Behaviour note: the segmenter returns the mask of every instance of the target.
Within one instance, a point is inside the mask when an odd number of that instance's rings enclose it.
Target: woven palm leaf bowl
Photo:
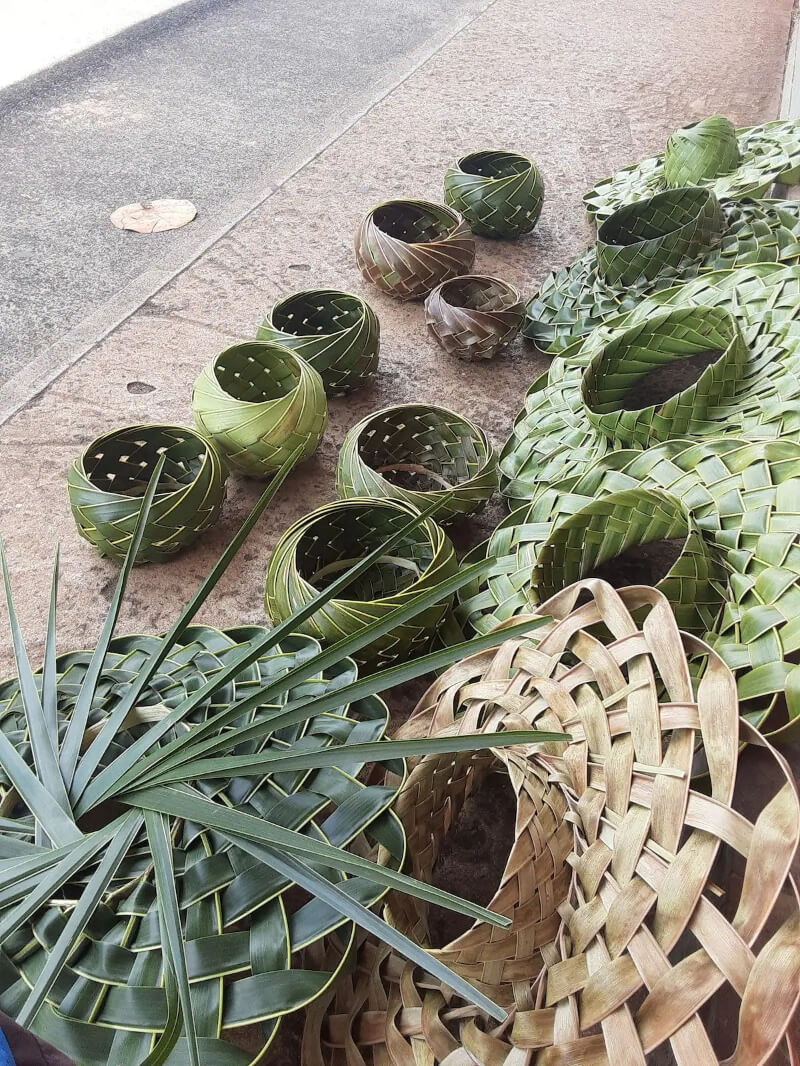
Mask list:
[[[763,440],[800,432],[798,320],[800,316],[800,268],[763,264],[738,270],[712,272],[682,286],[655,294],[627,314],[610,321],[565,351],[532,386],[500,457],[501,487],[515,508],[555,485],[573,483],[600,457],[619,448],[645,448],[670,438],[736,436]]]
[[[80,535],[96,547],[100,554],[119,562],[123,560],[130,545],[142,507],[143,496],[158,461],[163,455],[165,466],[136,559],[137,563],[165,561],[190,544],[217,521],[224,501],[227,471],[217,451],[205,437],[188,428],[165,425],[137,425],[112,431],[92,442],[72,464],[67,477],[68,494],[73,517]]]
[[[799,998],[800,946],[797,893],[790,872],[800,826],[797,791],[786,762],[739,716],[734,678],[718,655],[696,638],[680,632],[665,596],[644,586],[617,591],[601,581],[574,584],[544,604],[527,638],[509,641],[493,652],[466,659],[439,677],[403,730],[421,736],[479,728],[496,732],[518,722],[557,723],[571,734],[571,742],[506,752],[491,768],[508,776],[516,799],[514,841],[494,900],[513,920],[500,939],[477,925],[440,950],[514,1003],[509,1021],[498,1026],[444,987],[369,939],[362,945],[351,966],[309,1010],[302,1057],[306,1066],[427,1063],[436,1066],[562,1066],[657,1062],[761,1065],[781,1042]],[[476,760],[428,757],[414,768],[398,801],[398,813],[421,850],[411,852],[419,872],[430,875],[464,795],[479,788],[486,753]],[[740,739],[758,743],[768,803],[759,801],[752,821],[742,813],[735,790]],[[429,916],[421,909],[408,914],[389,895],[385,911],[424,939]],[[691,787],[696,746],[706,749],[709,771],[706,791]]]
[[[496,150],[484,150],[470,153],[462,157],[446,172],[444,180],[444,201],[462,214],[475,234],[485,237],[512,239],[534,230],[540,216],[544,201],[544,184],[541,174],[533,161],[515,152]]]
[[[621,207],[600,225],[595,246],[566,267],[550,273],[527,306],[523,334],[542,351],[558,353],[610,317],[632,309],[648,295],[704,273],[765,262],[796,263],[800,254],[800,205],[787,201],[744,200],[720,202],[709,189],[679,187]]]
[[[435,502],[442,504],[435,514],[437,522],[444,524],[457,518],[478,512],[484,507],[497,487],[498,479],[496,454],[484,431],[468,419],[445,408],[423,404],[404,404],[390,407],[368,415],[347,432],[340,452],[336,476],[337,492],[340,498],[363,497],[396,499],[423,510]]]
[[[782,120],[736,130],[728,119],[716,115],[675,131],[668,140],[665,153],[620,170],[612,177],[602,180],[584,195],[587,212],[599,223],[624,204],[647,198],[666,188],[693,185],[710,189],[720,198],[733,200],[749,196],[759,197],[767,193],[773,183],[794,184],[800,172],[800,121]]]
[[[280,539],[268,562],[265,583],[265,610],[272,623],[278,623],[309,602],[322,589],[356,561],[381,545],[405,526],[418,509],[399,500],[356,498],[337,501],[310,512],[289,528]],[[325,643],[334,643],[393,611],[421,592],[455,573],[458,567],[450,539],[432,519],[428,519],[403,537],[390,556],[383,556],[365,571],[342,596],[335,597],[304,621],[300,629]],[[358,662],[369,670],[388,665],[428,649],[449,612],[450,600],[426,609],[377,640],[356,656]]]
[[[213,441],[233,469],[251,477],[270,477],[299,447],[301,460],[313,454],[327,426],[327,404],[322,380],[318,372],[297,353],[281,345],[259,342],[244,342],[226,349],[204,368],[193,387],[192,408],[196,425]]]
[[[113,800],[93,808],[78,821],[84,833],[100,832],[100,837],[78,837],[74,877],[52,897],[47,891],[48,855],[57,845],[43,837],[25,803],[4,773],[0,774],[2,911],[3,943],[0,958],[0,1005],[82,1066],[144,1063],[175,1023],[161,933],[153,848],[148,832],[130,830],[131,811]],[[201,1062],[220,1066],[242,1066],[261,1061],[284,1016],[314,999],[335,978],[354,936],[354,926],[318,900],[308,900],[253,851],[254,845],[175,815],[164,819],[166,834],[172,845],[172,865]],[[161,636],[114,637],[105,655],[89,711],[75,780],[90,794],[105,769],[147,738],[170,713],[249,652],[249,658],[223,687],[199,700],[182,727],[170,729],[163,742],[202,726],[216,715],[307,662],[320,650],[313,638],[293,634],[259,655],[267,631],[256,626],[224,630],[190,625],[169,650],[93,771],[84,776],[94,743],[162,644]],[[393,791],[359,784],[352,760],[345,769],[336,768],[184,781],[221,809],[230,808],[359,855],[373,853],[379,838],[386,848],[379,861],[398,869],[406,856],[402,825],[387,809]],[[357,679],[356,664],[346,658],[336,667],[295,685],[287,694],[241,716],[225,750],[229,756],[286,751],[295,742],[308,751],[351,740],[381,740],[389,718],[386,706],[377,696],[338,705],[304,723],[277,730],[258,743],[237,741],[241,730],[268,711],[280,712],[287,701],[326,697]],[[35,1013],[30,1014],[32,991],[63,944],[77,900],[99,868],[91,853],[121,842],[119,861],[83,934],[72,940],[68,961]],[[78,651],[55,659],[54,735],[64,744],[70,721],[79,712],[79,695],[94,667],[91,651]],[[31,740],[18,679],[0,685],[0,714],[7,743],[24,763],[32,766]],[[382,895],[379,886],[335,874],[367,906]],[[326,937],[328,968],[305,963],[304,951]],[[189,1063],[185,1036],[180,1037],[167,1063]],[[225,739],[216,727],[210,736]]]
[[[518,289],[501,279],[483,275],[465,275],[442,283],[431,292],[425,302],[426,322],[430,331],[444,350],[463,359],[490,359],[515,338],[523,323],[525,310]]]
[[[638,581],[662,578],[659,586],[670,599],[683,627],[703,636],[736,674],[742,714],[775,742],[800,739],[800,636],[796,623],[800,606],[800,528],[796,516],[800,500],[800,445],[795,440],[745,441],[732,436],[697,442],[669,441],[642,451],[611,451],[576,481],[555,487],[510,514],[486,543],[464,559],[465,566],[484,554],[510,563],[507,574],[471,584],[459,593],[458,618],[465,628],[485,632],[521,613],[528,614],[557,583],[589,574]],[[654,503],[665,494],[692,533],[683,545],[655,525]]]
[[[378,318],[370,306],[357,296],[335,290],[319,289],[295,293],[276,303],[257,331],[258,340],[281,345],[295,351],[319,373],[327,393],[333,395],[349,392],[366,383],[376,372],[379,360],[380,330]]]
[[[468,225],[458,212],[447,206],[419,200],[392,200],[373,208],[364,218],[357,231],[355,239],[355,252],[357,264],[363,276],[383,291],[401,300],[421,299],[444,280],[469,272],[475,258],[475,243]]]

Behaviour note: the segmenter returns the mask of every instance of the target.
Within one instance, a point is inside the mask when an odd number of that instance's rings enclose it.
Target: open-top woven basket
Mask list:
[[[678,130],[669,138],[665,154],[646,159],[640,163],[624,168],[611,177],[603,180],[585,194],[584,201],[589,215],[600,222],[624,204],[647,198],[668,187],[699,185],[711,189],[719,198],[734,199],[765,195],[775,181],[792,186],[800,173],[800,122],[794,119],[769,122],[762,125],[735,130],[729,120],[716,115]]]
[[[342,498],[359,496],[396,499],[413,505],[421,510],[440,500],[442,504],[435,517],[439,524],[480,511],[496,489],[498,481],[496,454],[484,431],[465,417],[442,407],[423,404],[405,404],[392,406],[368,415],[349,430],[344,440],[337,465],[336,479],[338,495]]]
[[[796,324],[800,314],[800,268],[763,264],[734,271],[717,271],[653,296],[626,315],[611,320],[565,351],[531,387],[500,457],[501,488],[515,506],[533,499],[553,485],[573,483],[600,457],[619,448],[646,447],[669,438],[737,436],[763,440],[800,432],[800,343]]]
[[[321,376],[326,392],[333,395],[351,391],[363,384],[375,373],[379,361],[380,331],[378,318],[370,306],[358,296],[335,290],[319,289],[295,293],[276,303],[259,328],[258,340],[279,344],[295,351],[311,365]]]
[[[148,483],[158,461],[163,455],[165,464],[136,558],[136,563],[164,561],[191,543],[217,520],[224,500],[227,471],[215,449],[206,438],[188,428],[165,425],[138,425],[111,431],[90,444],[73,463],[68,473],[67,484],[71,510],[80,535],[94,545],[101,555],[120,561],[124,559],[133,536]]]
[[[489,238],[515,238],[533,230],[541,214],[544,198],[544,182],[538,169],[533,161],[518,153],[502,150],[484,150],[470,153],[462,157],[446,172],[444,180],[444,201],[464,216],[474,233]]]
[[[265,583],[265,609],[271,620],[277,624],[308,603],[320,589],[372,550],[379,547],[404,526],[417,511],[411,504],[389,499],[352,498],[325,505],[303,516],[282,535],[269,560]],[[343,596],[335,597],[309,617],[300,630],[331,644],[391,612],[417,594],[455,573],[458,567],[450,539],[432,519],[427,519],[406,535],[390,556],[384,556],[364,573]],[[450,600],[428,608],[371,644],[355,657],[358,662],[369,668],[384,666],[427,650],[449,611]]]
[[[304,1066],[411,1066],[631,1066],[672,1061],[681,1066],[760,1066],[785,1034],[800,996],[800,926],[797,891],[789,873],[800,833],[800,805],[791,772],[782,758],[739,717],[734,678],[720,658],[702,642],[680,632],[664,596],[641,585],[618,592],[601,581],[578,582],[544,604],[527,640],[517,639],[455,665],[433,685],[402,732],[416,736],[481,729],[496,731],[531,722],[570,731],[572,742],[498,754],[497,765],[508,772],[516,797],[514,843],[495,898],[514,920],[499,938],[476,926],[460,939],[470,945],[464,963],[514,1002],[509,1021],[498,1026],[426,975],[367,939],[353,965],[309,1011],[303,1050]],[[398,808],[411,836],[429,842],[415,863],[417,871],[429,874],[463,796],[485,771],[484,753],[477,761],[431,756],[413,770]],[[776,790],[751,823],[734,795],[740,738],[761,746],[761,778]],[[693,789],[691,778],[697,744],[704,746],[709,770],[707,791]],[[424,936],[427,914],[415,907],[414,928]],[[390,895],[386,912],[412,925]]]
[[[458,212],[447,206],[419,200],[392,200],[373,208],[361,222],[355,238],[356,261],[364,277],[388,294],[402,300],[415,300],[423,297],[444,280],[468,272],[474,260],[475,243],[468,225]]]
[[[622,206],[599,227],[596,244],[566,267],[550,273],[527,306],[523,334],[542,350],[556,354],[611,316],[630,310],[650,294],[706,272],[765,262],[795,263],[800,255],[800,204],[788,201],[749,200],[720,203],[709,189],[681,188],[664,191],[646,200]]]
[[[524,305],[517,289],[501,279],[483,275],[466,275],[444,282],[431,292],[425,302],[426,323],[439,344],[448,352],[465,359],[490,359],[516,336],[524,320]]]
[[[281,345],[259,342],[244,342],[224,350],[203,370],[194,385],[192,404],[195,422],[218,446],[232,467],[249,476],[266,477],[274,473],[299,447],[301,461],[313,454],[327,426],[327,407],[323,383],[317,371],[295,352]]]

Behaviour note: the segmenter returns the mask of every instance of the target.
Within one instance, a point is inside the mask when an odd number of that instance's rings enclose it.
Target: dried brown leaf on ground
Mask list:
[[[132,203],[119,208],[111,214],[110,219],[114,226],[120,229],[144,233],[158,232],[183,227],[193,220],[197,214],[197,209],[191,201],[178,199],[159,199],[151,201]]]

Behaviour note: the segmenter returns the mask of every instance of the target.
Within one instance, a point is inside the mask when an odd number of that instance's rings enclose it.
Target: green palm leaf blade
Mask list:
[[[159,918],[165,960],[175,975],[184,1031],[186,1035],[190,1066],[200,1066],[200,1062],[194,1012],[192,1008],[185,949],[178,903],[175,886],[171,844],[167,819],[161,814],[145,810],[144,819],[148,839],[153,857]]]

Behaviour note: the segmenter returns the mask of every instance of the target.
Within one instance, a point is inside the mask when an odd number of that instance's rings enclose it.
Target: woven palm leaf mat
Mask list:
[[[285,1015],[300,1008],[330,982],[342,964],[356,927],[317,900],[307,898],[265,863],[219,833],[177,817],[169,820],[174,846],[175,880],[184,932],[201,1061],[209,1066],[247,1066],[261,1062]],[[53,1043],[82,1066],[160,1062],[157,1040],[170,1024],[153,856],[146,839],[134,837],[90,922],[31,1025],[34,1032]],[[405,847],[401,824],[387,808],[393,794],[384,787],[361,785],[351,773],[337,767],[253,777],[240,775],[201,784],[207,796],[246,812],[362,855],[375,849],[377,839],[390,848],[384,861],[397,869],[404,863]],[[186,628],[151,678],[99,766],[100,771],[167,713],[262,640],[267,630],[257,626],[223,630],[195,624]],[[0,961],[0,1006],[15,1017],[55,950],[74,907],[74,891],[83,890],[92,868],[85,860],[59,898],[38,900],[36,876],[28,874],[27,921],[5,936]],[[371,696],[274,732],[266,746],[280,750],[299,739],[309,747],[383,738],[389,711],[380,698]],[[295,633],[260,655],[192,711],[191,724],[200,724],[319,653],[317,641]],[[87,743],[97,737],[131,683],[146,666],[162,641],[154,635],[132,635],[112,639],[88,718]],[[62,654],[56,662],[58,723],[62,733],[74,711],[87,673],[93,668],[91,650]],[[0,716],[4,735],[27,762],[33,759],[29,728],[17,679],[0,684]],[[355,662],[344,658],[339,665],[300,683],[269,706],[277,710],[290,701],[332,693],[357,680]],[[18,820],[21,840],[30,821],[19,814],[20,800],[5,773],[0,774],[0,810]],[[338,929],[328,948],[328,968],[307,965],[304,948]],[[349,892],[367,906],[375,902],[384,890],[349,878]],[[14,847],[15,838],[4,832],[4,858],[29,854]],[[174,1064],[190,1062],[184,1039],[168,1060]],[[256,752],[260,741],[243,741],[236,754]]]
[[[626,549],[671,536],[685,537],[681,553],[659,586],[672,602],[682,625],[704,635],[737,676],[739,697],[750,721],[777,741],[800,738],[800,624],[800,444],[789,440],[748,442],[731,437],[704,442],[672,441],[643,452],[619,451],[607,455],[573,485],[554,488],[508,516],[487,542],[465,558],[467,564],[484,554],[515,559],[512,572],[460,591],[459,615],[462,625],[484,632],[519,613],[528,613],[555,589],[594,572],[604,560],[619,565]]]
[[[736,130],[729,121],[718,115],[676,131],[668,141],[666,153],[624,168],[611,177],[603,180],[585,194],[584,201],[589,214],[600,223],[621,205],[646,198],[668,187],[699,185],[710,189],[720,198],[730,199],[763,195],[775,181],[790,185],[796,182],[800,165],[800,120],[782,120]]]
[[[680,633],[664,595],[644,586],[617,592],[602,581],[583,581],[551,598],[531,622],[531,640],[515,640],[457,664],[436,680],[403,730],[404,735],[506,729],[523,722],[560,726],[571,733],[572,743],[496,753],[495,769],[507,774],[516,795],[515,837],[494,903],[513,920],[501,934],[476,926],[440,951],[509,1004],[509,1021],[498,1026],[415,968],[369,940],[363,942],[351,966],[309,1011],[302,1056],[305,1066],[632,1066],[669,1057],[680,1066],[757,1066],[767,1059],[786,1031],[799,996],[800,938],[797,891],[789,873],[800,826],[797,791],[787,763],[739,716],[734,678],[717,654],[694,637]],[[428,876],[465,795],[479,786],[487,755],[431,757],[415,765],[396,807],[410,839],[428,837],[425,850],[411,849],[417,875]],[[740,738],[763,746],[776,790],[752,823],[733,806]],[[428,914],[423,907],[408,913],[389,895],[386,910],[400,927],[425,938]],[[700,741],[708,751],[709,788],[703,793],[691,788],[693,752]],[[781,897],[781,919],[772,913]]]
[[[708,189],[683,188],[664,191],[645,201],[623,206],[599,228],[596,244],[566,267],[551,272],[528,304],[522,333],[543,351],[556,354],[611,316],[632,309],[649,294],[709,271],[740,267],[761,262],[795,263],[800,257],[800,202],[753,200],[720,203]]]
[[[619,448],[643,448],[670,438],[732,435],[757,439],[800,433],[800,268],[764,264],[735,271],[716,271],[681,286],[655,294],[626,315],[614,319],[552,361],[549,370],[534,382],[500,456],[501,488],[513,508],[537,497],[555,483],[571,485],[600,457]],[[699,357],[709,363],[694,383],[674,386],[657,404],[636,398],[640,390],[652,396],[654,374],[679,375]]]

